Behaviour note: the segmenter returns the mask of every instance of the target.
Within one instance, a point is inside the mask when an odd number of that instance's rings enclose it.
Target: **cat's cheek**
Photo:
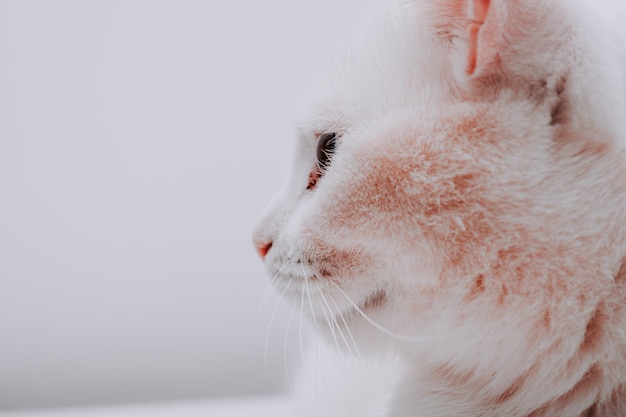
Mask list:
[[[379,288],[376,271],[388,269],[384,255],[379,252],[376,247],[368,244],[356,236],[346,233],[331,222],[320,223],[316,217],[310,215],[303,215],[301,222],[297,221],[291,224],[288,229],[296,239],[293,244],[306,262],[311,274],[322,284],[326,282],[334,284],[349,292],[366,293],[373,287]]]
[[[340,280],[351,279],[363,275],[375,265],[374,257],[362,246],[357,244],[341,248],[330,242],[324,238],[324,233],[310,231],[303,234],[310,236],[306,241],[307,251],[311,254],[316,268],[319,272],[320,278]]]

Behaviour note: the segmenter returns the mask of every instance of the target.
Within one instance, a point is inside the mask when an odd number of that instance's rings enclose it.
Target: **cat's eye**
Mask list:
[[[316,147],[316,154],[317,164],[320,171],[322,173],[329,167],[332,157],[335,151],[337,139],[337,133],[324,133],[319,135]]]

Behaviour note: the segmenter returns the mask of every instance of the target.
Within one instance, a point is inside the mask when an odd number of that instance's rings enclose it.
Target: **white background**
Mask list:
[[[369,9],[380,8],[383,0],[254,1],[56,0],[0,0],[0,410],[10,409],[258,394],[282,390],[286,383],[284,358],[298,356],[293,327],[285,352],[285,334],[291,309],[280,304],[271,330],[266,361],[264,355],[269,318],[278,298],[272,294],[257,321],[257,314],[268,280],[250,242],[250,230],[289,170],[297,99],[323,60],[334,53],[336,43],[360,24]]]

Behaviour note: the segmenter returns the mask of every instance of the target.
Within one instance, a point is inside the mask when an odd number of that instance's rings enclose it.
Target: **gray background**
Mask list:
[[[284,389],[289,359],[299,350],[293,336],[284,343],[290,309],[280,304],[268,338],[267,361],[264,354],[269,319],[278,298],[273,293],[256,319],[268,281],[250,243],[250,230],[289,169],[297,98],[336,43],[361,24],[369,9],[381,7],[383,0],[255,1],[54,0],[0,0],[0,410],[268,393]]]

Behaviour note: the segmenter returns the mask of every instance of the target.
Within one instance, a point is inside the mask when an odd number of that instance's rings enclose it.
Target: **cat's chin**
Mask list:
[[[342,349],[343,342],[353,343],[350,339],[355,338],[359,339],[366,334],[370,334],[372,331],[377,332],[379,331],[375,328],[380,326],[377,322],[377,317],[384,309],[388,302],[388,293],[383,289],[377,289],[362,299],[358,302],[348,304],[344,309],[340,309],[332,314],[326,310],[322,313],[316,314],[311,318],[318,332],[331,342],[338,344],[337,348]]]
[[[327,318],[331,320],[351,322],[362,319],[369,321],[372,319],[368,316],[381,309],[386,305],[388,297],[387,292],[383,289],[376,289],[361,299],[357,302],[350,299],[339,306],[334,300],[333,302],[334,308],[330,312],[322,307],[322,312],[316,314],[316,318],[324,320]],[[344,294],[339,297],[347,299],[349,298]]]

